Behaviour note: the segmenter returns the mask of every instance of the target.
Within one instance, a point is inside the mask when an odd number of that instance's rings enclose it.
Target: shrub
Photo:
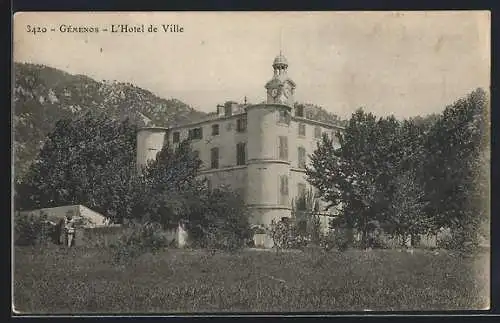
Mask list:
[[[321,238],[322,234],[321,229],[321,224],[319,216],[315,215],[311,215],[310,219],[307,222],[307,234],[310,239],[311,242],[316,245],[319,245]]]
[[[304,234],[299,226],[299,222],[289,219],[285,221],[277,221],[273,220],[268,230],[268,234],[272,237],[276,250],[283,249],[301,249],[305,247],[311,243],[311,238],[309,234]]]
[[[47,215],[43,214],[39,216],[35,214],[19,214],[19,213],[15,216],[14,223],[14,240],[15,244],[23,246],[32,245],[42,244],[48,242],[51,237],[53,233],[53,229],[51,225],[47,222]]]
[[[278,250],[286,248],[288,247],[288,245],[289,229],[287,225],[284,221],[276,221],[273,219],[268,229],[268,233],[271,237],[273,241],[275,249]]]
[[[457,228],[453,231],[449,232],[449,234],[442,234],[437,241],[437,247],[449,250],[454,250],[465,253],[473,253],[479,249],[479,242],[476,234],[470,232],[465,230],[461,230],[461,228]]]
[[[247,244],[243,238],[232,232],[229,232],[219,228],[215,228],[206,233],[205,238],[205,247],[211,251],[220,250],[234,252],[240,249]]]
[[[348,230],[343,228],[338,228],[333,230],[332,230],[327,234],[322,236],[320,241],[320,245],[324,250],[328,251],[332,249],[336,249],[340,251],[344,251],[348,249],[348,248],[351,243]]]
[[[387,249],[389,246],[388,242],[385,240],[385,236],[384,232],[380,229],[377,228],[369,234],[368,241],[368,246],[372,248],[385,249]]]
[[[230,251],[235,251],[246,246],[249,240],[252,236],[252,231],[248,219],[250,215],[242,197],[236,192],[232,191],[228,188],[221,187],[213,190],[207,191],[205,195],[200,197],[202,207],[191,214],[188,220],[188,229],[193,246],[212,249],[218,249]]]
[[[115,260],[121,261],[124,260],[129,260],[148,252],[156,252],[166,247],[168,243],[167,237],[160,224],[152,222],[148,222],[140,224],[131,224],[131,226],[120,235],[118,242],[114,245],[115,253]]]

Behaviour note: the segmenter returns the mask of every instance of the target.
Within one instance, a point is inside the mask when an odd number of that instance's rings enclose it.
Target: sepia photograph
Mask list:
[[[162,315],[344,313],[479,310],[490,310],[490,55],[491,15],[489,11],[460,11],[186,12],[18,12],[13,16],[12,115],[12,315]]]

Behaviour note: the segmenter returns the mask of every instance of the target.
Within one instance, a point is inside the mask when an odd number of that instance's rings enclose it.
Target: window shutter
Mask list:
[[[287,137],[283,137],[284,141],[284,158],[287,159],[288,159],[288,144]]]
[[[306,160],[306,153],[305,148],[301,147],[299,147],[298,150],[298,167],[301,168],[305,168]]]
[[[288,158],[288,150],[287,137],[285,136],[280,136],[279,139],[279,159],[282,160],[287,160]]]

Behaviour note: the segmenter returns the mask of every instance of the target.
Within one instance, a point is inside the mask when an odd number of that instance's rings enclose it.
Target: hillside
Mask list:
[[[142,126],[151,125],[163,126],[174,123],[184,122],[205,116],[205,114],[195,110],[188,105],[176,99],[163,99],[146,90],[127,83],[109,82],[99,82],[83,75],[73,75],[57,69],[41,65],[21,63],[14,63],[14,76],[15,80],[13,92],[14,108],[13,118],[15,166],[17,179],[23,174],[36,156],[46,136],[54,127],[57,121],[63,118],[75,118],[84,113],[91,111],[101,111],[109,114],[110,119],[123,119],[127,117],[135,123]]]

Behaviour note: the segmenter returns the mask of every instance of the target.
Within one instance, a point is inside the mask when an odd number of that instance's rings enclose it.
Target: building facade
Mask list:
[[[227,185],[240,192],[252,211],[252,223],[267,226],[273,220],[291,216],[293,201],[311,188],[306,180],[305,169],[309,161],[309,156],[316,148],[317,143],[324,134],[334,138],[334,144],[338,145],[335,134],[343,129],[339,126],[314,120],[307,117],[303,106],[296,106],[294,98],[296,84],[287,75],[288,65],[286,58],[280,53],[272,64],[274,75],[265,85],[266,93],[266,101],[258,104],[239,103],[231,101],[217,107],[217,112],[202,120],[187,124],[177,125],[168,128],[150,127],[140,129],[137,135],[137,163],[139,167],[154,159],[165,143],[174,146],[185,140],[189,140],[203,163],[200,175],[206,178],[209,186],[214,187]]]

